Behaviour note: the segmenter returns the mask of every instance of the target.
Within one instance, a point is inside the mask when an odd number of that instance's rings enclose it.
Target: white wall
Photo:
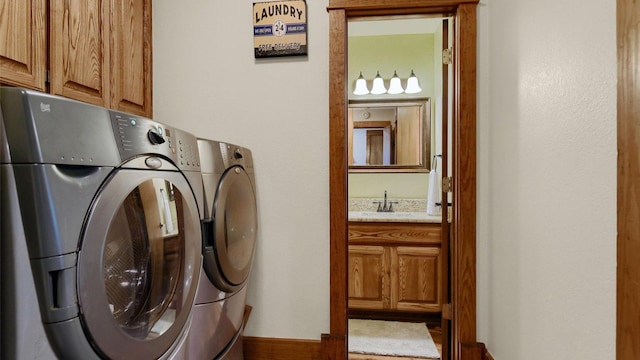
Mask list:
[[[478,139],[478,335],[496,359],[615,359],[616,179],[616,73],[615,1],[599,0],[485,0],[479,5]]]
[[[253,1],[222,2],[205,0],[185,0],[181,1],[154,1],[153,8],[154,119],[184,128],[200,136],[221,140],[249,147],[254,154],[259,210],[259,242],[248,295],[248,303],[254,307],[246,329],[246,335],[259,336],[319,339],[321,333],[329,331],[329,320],[328,133],[328,30],[327,1],[307,1],[309,57],[292,57],[255,60],[253,52]]]
[[[615,342],[615,94],[615,2],[603,0],[485,0],[479,5],[478,116],[478,335],[497,360],[532,359],[614,359]],[[214,3],[202,0],[154,2],[154,118],[203,135],[251,147],[255,155],[260,213],[259,246],[248,299],[254,307],[246,334],[256,336],[318,339],[328,328],[329,311],[328,144],[328,29],[327,1],[308,1],[309,57],[261,61],[252,59],[251,2]]]

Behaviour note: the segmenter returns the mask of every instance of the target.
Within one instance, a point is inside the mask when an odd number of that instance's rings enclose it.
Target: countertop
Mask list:
[[[348,211],[348,220],[355,222],[402,222],[425,223],[441,223],[441,215],[432,216],[434,215],[429,215],[425,212],[386,212],[364,211]]]

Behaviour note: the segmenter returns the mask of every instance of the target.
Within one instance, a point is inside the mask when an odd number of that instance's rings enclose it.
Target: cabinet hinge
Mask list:
[[[51,83],[50,82],[49,74],[50,74],[49,70],[46,70],[45,75],[45,83],[47,84]]]
[[[446,177],[442,178],[442,191],[447,193],[451,193],[453,189],[453,182],[452,177]]]
[[[452,320],[452,303],[442,304],[442,316],[443,318],[448,320]]]
[[[453,59],[453,55],[452,48],[448,48],[450,49],[444,49],[442,53],[442,60],[443,64],[452,64]]]

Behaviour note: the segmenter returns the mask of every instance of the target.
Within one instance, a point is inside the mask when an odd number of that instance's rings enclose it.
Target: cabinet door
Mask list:
[[[45,91],[46,66],[46,0],[2,0],[0,4],[0,83],[15,85]]]
[[[394,309],[405,311],[432,311],[436,312],[441,310],[441,305],[440,260],[440,247],[397,247],[391,249],[391,267],[396,270],[391,272],[391,304]]]
[[[110,17],[111,46],[110,51],[111,67],[111,108],[152,118],[152,51],[151,0],[119,0],[112,1]]]
[[[412,165],[421,164],[426,160],[422,154],[426,145],[423,145],[423,138],[419,135],[425,133],[425,129],[422,128],[424,123],[420,106],[399,106],[397,109],[397,118],[398,118],[396,130],[396,164],[401,165]]]
[[[382,246],[371,246],[349,245],[348,268],[348,302],[349,308],[356,309],[389,309],[390,305],[390,285],[389,248]]]
[[[109,75],[110,67],[108,63],[109,55],[109,23],[108,0],[51,0],[50,21],[50,93],[102,106],[109,107]]]

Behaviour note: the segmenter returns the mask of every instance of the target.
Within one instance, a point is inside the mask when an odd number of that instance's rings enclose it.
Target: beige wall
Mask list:
[[[398,174],[388,173],[374,173],[370,174],[352,173],[348,177],[348,193],[351,198],[382,198],[386,189],[388,192],[388,196],[392,198],[415,199],[426,199],[428,191],[428,183],[429,177],[428,173],[402,173]]]
[[[479,6],[478,131],[478,336],[485,342],[496,359],[615,359],[616,179],[616,68],[615,1],[543,0],[483,0]]]
[[[487,0],[479,4],[478,117],[478,338],[486,343],[496,359],[614,359],[615,342],[615,1]],[[154,2],[154,118],[203,135],[248,146],[254,151],[259,201],[259,245],[247,300],[254,307],[246,334],[256,336],[317,339],[329,328],[328,129],[328,28],[327,1],[308,1],[309,57],[257,61],[253,57],[251,23],[252,2],[239,1],[222,3],[200,0]]]
[[[328,332],[329,315],[328,140],[328,18],[325,1],[307,1],[309,57],[274,58],[255,60],[253,52],[252,1],[221,2],[205,0],[157,1],[153,5],[154,73],[154,117],[158,120],[180,126],[199,135],[250,147],[254,156],[259,210],[258,245],[247,301],[254,307],[246,330],[247,335],[260,336],[319,339],[322,332]]]
[[[422,97],[434,97],[434,34],[406,34],[399,35],[360,36],[349,37],[348,44],[349,49],[348,74],[348,88],[350,89],[349,98],[361,100],[372,99],[386,99]],[[394,69],[402,80],[403,85],[413,69],[420,82],[423,91],[417,94],[381,95],[354,95],[352,91],[356,80],[361,71],[371,87],[371,81],[379,71],[388,88],[390,78],[394,75]]]

